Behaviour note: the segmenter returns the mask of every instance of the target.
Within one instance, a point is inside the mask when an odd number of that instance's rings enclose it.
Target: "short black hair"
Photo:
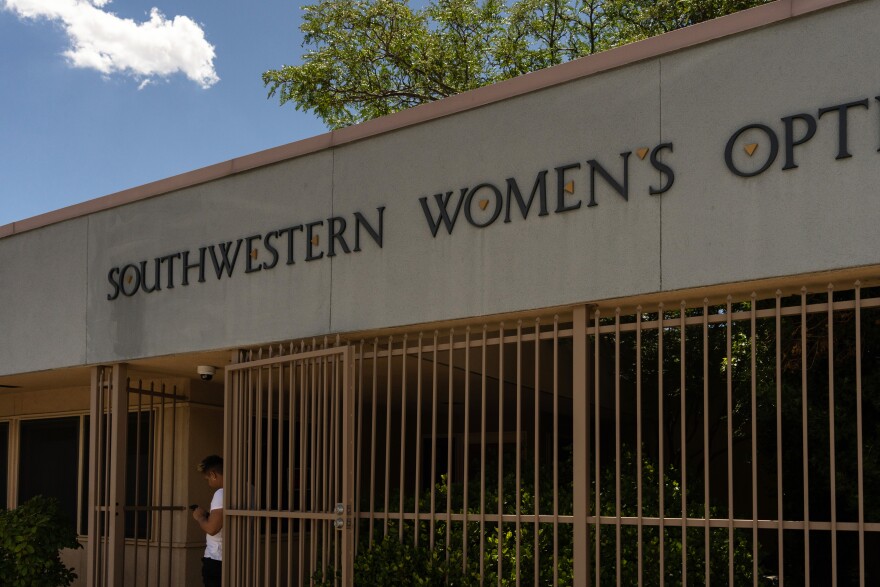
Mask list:
[[[200,473],[205,474],[212,472],[223,475],[223,458],[217,455],[211,455],[204,458],[197,467],[197,469]]]

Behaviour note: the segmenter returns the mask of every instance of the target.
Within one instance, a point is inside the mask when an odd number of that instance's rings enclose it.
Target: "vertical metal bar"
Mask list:
[[[101,461],[103,494],[101,504],[102,508],[103,546],[101,558],[102,570],[102,585],[109,585],[112,577],[109,573],[111,508],[110,507],[110,487],[111,479],[110,472],[112,432],[111,428],[110,415],[112,411],[112,384],[113,370],[112,366],[109,371],[105,373],[104,385],[106,389],[103,398],[102,410],[100,416],[102,431],[102,439],[103,453]]]
[[[687,522],[688,518],[687,505],[687,455],[686,432],[686,303],[683,299],[680,304],[680,440],[681,462],[681,500],[682,542],[681,553],[682,583],[683,587],[687,586]]]
[[[756,329],[757,293],[752,291],[750,309],[750,361],[751,383],[751,412],[750,416],[751,422],[752,499],[752,530],[753,546],[752,567],[753,583],[757,587],[759,578],[758,567],[759,556],[758,551],[758,489],[757,444],[757,382],[756,349]]]
[[[249,370],[244,370],[236,373],[236,381],[235,392],[239,397],[237,403],[240,413],[237,424],[238,434],[238,440],[234,448],[238,456],[239,498],[239,506],[249,511],[253,509],[253,496],[250,490],[250,478],[247,466],[247,457],[250,440],[248,429],[251,417],[248,392]],[[238,548],[237,573],[236,578],[243,583],[248,580],[247,569],[251,557],[244,554],[250,544],[249,537],[250,524],[251,518],[239,519],[237,525],[239,529],[238,536],[242,539]],[[240,357],[241,361],[248,361],[249,354],[242,352]],[[229,584],[234,584],[232,579]]]
[[[309,425],[310,457],[310,486],[309,511],[314,512],[319,509],[318,488],[318,474],[319,470],[318,455],[318,429],[319,425],[318,412],[319,396],[318,365],[316,359],[310,359],[308,363],[309,373],[309,386],[308,393],[311,412],[311,420]],[[317,569],[318,520],[311,518],[309,522],[309,545],[310,553],[307,577],[311,576]]]
[[[257,582],[261,581],[263,567],[260,563],[263,559],[262,530],[265,519],[262,515],[264,508],[264,498],[262,482],[262,452],[263,426],[262,367],[256,367],[252,373],[251,388],[254,404],[254,436],[252,443],[251,453],[255,499],[254,509],[261,514],[253,519],[255,523],[253,541],[254,546],[253,567],[253,579]]]
[[[389,528],[390,512],[389,514],[390,505],[389,501],[390,497],[391,447],[391,417],[392,395],[392,368],[393,346],[393,338],[389,335],[387,348],[386,399],[385,438],[385,463],[384,468],[385,474],[384,497],[384,532],[383,536],[387,537]]]
[[[154,468],[157,461],[156,456],[156,442],[157,436],[156,425],[155,395],[150,393],[149,414],[149,435],[148,462],[152,463]],[[148,510],[147,517],[147,536],[145,570],[145,585],[150,585],[150,576],[152,568],[151,562],[152,546],[155,529],[155,517],[154,512]],[[149,489],[147,499],[147,503],[152,504],[154,500],[155,485],[154,479],[150,479]]]
[[[354,494],[355,526],[354,554],[356,557],[358,550],[358,545],[360,541],[360,513],[362,488],[361,485],[361,471],[363,458],[362,447],[364,401],[363,370],[365,361],[364,346],[364,340],[362,339],[359,346],[357,356],[357,384],[355,392],[356,396],[355,400],[356,404],[356,445],[357,449],[356,456],[356,466]]]
[[[166,462],[164,448],[165,450],[165,438],[167,433],[165,423],[166,413],[166,399],[164,393],[160,395],[159,410],[158,459],[159,466],[158,468],[159,476],[157,488],[158,497],[157,528],[157,568],[156,577],[157,585],[160,583],[162,575],[162,561],[167,549],[163,547],[162,542],[163,536],[162,532],[164,512],[162,507],[165,505],[164,492],[164,470]],[[150,387],[151,392],[155,392],[154,383]],[[160,389],[164,392],[164,386]]]
[[[596,308],[594,315],[594,326],[595,330],[594,347],[594,367],[593,371],[594,379],[594,454],[595,478],[594,482],[595,494],[595,580],[597,587],[601,585],[601,524],[601,441],[600,434],[601,426],[600,421],[601,403],[600,392],[601,388],[600,381],[600,373],[601,369],[600,356],[601,339],[600,332],[600,309]]]
[[[232,461],[233,496],[231,506],[246,509],[242,502],[242,461],[241,448],[243,444],[241,430],[246,413],[243,409],[241,382],[241,372],[227,369],[225,381],[225,400],[224,405],[227,421],[231,423],[232,435],[224,438],[224,456]],[[241,551],[244,540],[241,532],[242,526],[240,517],[229,520],[235,531],[232,545],[234,549],[229,571],[224,578],[225,583],[224,587],[242,582],[241,569],[243,558]],[[243,358],[240,352],[235,352],[234,362],[238,362]],[[191,409],[187,414],[192,415]]]
[[[837,583],[837,511],[836,488],[835,398],[834,373],[834,331],[833,284],[829,283],[828,288],[827,330],[828,346],[828,390],[829,430],[830,474],[830,497],[832,568],[832,586],[836,587]]]
[[[298,475],[299,479],[299,490],[298,511],[303,512],[309,511],[309,495],[307,495],[311,476],[311,463],[309,459],[310,450],[309,441],[309,431],[312,425],[312,421],[308,416],[309,400],[311,393],[309,385],[308,360],[298,361],[300,398],[299,397],[300,411],[298,423],[299,427],[299,447],[300,455]],[[305,545],[307,534],[306,528],[311,524],[304,517],[297,521],[298,553],[298,584],[302,584],[305,580],[305,572],[308,562],[305,557]]]
[[[803,471],[804,542],[804,570],[805,586],[810,587],[810,575],[809,570],[810,556],[809,491],[808,425],[808,409],[807,378],[808,369],[807,360],[807,302],[806,298],[807,290],[805,286],[801,290],[801,342],[802,414]]]
[[[589,370],[587,360],[589,349],[587,333],[587,307],[578,305],[572,309],[572,387],[573,431],[573,512],[574,518],[573,537],[574,579],[578,585],[590,586],[591,578],[589,513],[590,455],[589,422],[590,400],[588,393]],[[554,559],[559,561],[558,548],[558,441],[558,367],[559,361],[558,338],[558,315],[554,319],[554,528]],[[558,570],[554,570],[554,582],[558,585]],[[579,425],[579,421],[583,421],[585,425]],[[596,517],[598,529],[598,511]]]
[[[135,487],[134,504],[136,507],[141,505],[140,486],[140,481],[141,469],[140,465],[141,445],[141,427],[142,415],[143,391],[140,385],[138,385],[137,392],[136,430],[135,451],[136,458],[135,463]],[[138,572],[139,568],[139,562],[138,558],[140,541],[139,532],[140,511],[135,508],[134,519],[134,553],[133,576],[137,582],[140,576]]]
[[[376,458],[376,438],[377,416],[377,390],[378,382],[377,378],[378,364],[378,338],[374,338],[373,345],[372,380],[371,423],[370,482],[369,515],[369,545],[372,546],[374,535],[375,490]]]
[[[862,397],[862,352],[861,329],[861,281],[855,281],[855,318],[856,322],[855,333],[856,384],[857,434],[857,472],[858,494],[858,530],[859,552],[859,575],[860,587],[865,587],[865,515],[864,510],[863,459]]]
[[[168,586],[171,587],[174,574],[173,573],[174,519],[176,514],[174,509],[169,509],[168,513],[169,517],[169,554],[168,577]],[[177,389],[175,385],[172,390],[171,455],[177,455],[176,450],[177,446],[176,442],[177,432],[176,423],[177,401]],[[171,467],[171,472],[169,506],[175,506],[175,495],[176,479],[174,458],[172,458]],[[225,422],[224,423],[224,438],[226,437]],[[138,412],[138,425],[140,420],[140,413]]]
[[[643,495],[642,472],[643,465],[642,448],[642,369],[641,365],[642,355],[642,305],[636,307],[636,432],[637,436],[636,449],[637,475],[637,541],[637,578],[638,586],[643,587]]]
[[[479,552],[480,579],[485,578],[485,566],[484,562],[485,544],[486,488],[487,477],[486,464],[486,436],[487,420],[486,416],[487,404],[487,347],[488,325],[484,323],[482,328],[481,351],[481,409],[480,472],[481,479],[480,486],[480,529]]]
[[[344,471],[343,457],[344,451],[342,444],[342,431],[339,418],[342,413],[341,376],[340,368],[342,364],[343,356],[337,355],[333,357],[332,370],[333,381],[332,386],[332,408],[331,461],[333,465],[330,472],[333,480],[333,496],[328,505],[335,510],[335,503],[342,503],[344,509],[348,505],[343,499],[340,482],[341,475]],[[339,557],[343,533],[348,530],[344,529],[340,532],[332,532],[334,547],[334,566],[341,571]],[[345,509],[341,514],[343,521],[345,518]]]
[[[243,416],[239,404],[239,381],[238,372],[231,371],[227,368],[224,375],[224,418],[228,433],[224,433],[223,456],[229,463],[228,467],[229,472],[225,474],[231,479],[229,497],[224,493],[229,508],[240,508],[240,461],[241,457],[238,448],[241,444],[239,428]],[[239,553],[243,542],[240,532],[240,518],[230,518],[228,522],[229,528],[231,558],[224,579],[225,583],[224,587],[241,582],[238,574],[242,557]],[[237,362],[239,352],[233,352],[232,363]],[[192,416],[192,410],[187,410],[187,417]]]
[[[344,355],[343,372],[343,443],[345,450],[343,476],[345,481],[343,493],[343,501],[348,516],[353,510],[351,502],[354,496],[354,489],[353,485],[355,462],[355,424],[356,406],[355,402],[354,355],[354,348],[348,347]],[[342,577],[343,585],[351,585],[354,581],[354,544],[358,538],[350,532],[350,524],[347,524],[344,533],[344,539],[342,555],[343,559],[343,572]]]
[[[231,480],[237,479],[236,469],[238,457],[231,448],[236,445],[236,428],[238,414],[233,404],[233,377],[230,371],[226,370],[224,377],[224,416],[223,455],[226,460],[224,471],[225,476]],[[224,519],[229,539],[228,553],[230,553],[224,579],[227,586],[232,582],[231,578],[234,574],[239,557],[236,548],[240,541],[233,531],[236,522],[234,518]],[[237,482],[230,482],[228,489],[224,494],[225,503],[224,508],[232,509],[237,491]],[[140,425],[141,413],[139,400],[138,413],[138,425]],[[135,560],[137,560],[137,537],[135,543]],[[139,506],[139,501],[135,499],[135,504]],[[136,521],[139,514],[136,514]]]
[[[419,546],[419,539],[422,527],[420,518],[421,476],[422,463],[421,459],[422,453],[422,373],[423,333],[419,332],[417,351],[417,383],[416,434],[415,451],[416,455],[415,477],[416,481],[415,488],[415,515],[414,542],[415,546]]]
[[[272,465],[271,453],[272,449],[271,436],[272,424],[271,411],[271,392],[272,388],[271,365],[267,368],[260,367],[258,377],[259,383],[258,390],[259,416],[257,425],[259,430],[256,446],[258,453],[257,463],[259,472],[257,477],[259,484],[258,492],[262,497],[260,522],[262,526],[262,536],[259,542],[261,546],[260,555],[258,559],[262,558],[262,572],[261,581],[264,585],[268,584],[270,573],[270,555],[271,519],[264,514],[271,508],[271,480],[268,469]],[[263,371],[267,371],[266,382],[264,382]],[[264,385],[266,389],[265,401],[264,398]],[[264,459],[266,465],[264,469]],[[265,426],[263,422],[265,417]]]
[[[97,366],[91,369],[89,449],[89,470],[87,524],[88,536],[86,579],[88,585],[96,587],[101,585],[101,571],[98,563],[102,536],[100,529],[101,481],[101,451],[100,422],[103,410],[103,367]]]
[[[471,345],[470,341],[471,327],[467,326],[465,333],[465,352],[464,395],[464,423],[463,462],[464,471],[463,486],[463,506],[462,510],[464,515],[462,538],[462,572],[466,572],[468,556],[468,524],[469,502],[468,497],[469,473],[470,425],[470,390],[471,368],[470,363]],[[482,533],[479,537],[482,541]]]
[[[278,377],[277,386],[278,390],[277,421],[276,427],[278,436],[277,442],[276,481],[276,502],[274,510],[282,511],[283,482],[285,466],[283,460],[284,432],[284,398],[286,394],[284,383],[285,363],[278,363]],[[279,517],[276,521],[276,586],[280,587],[282,570],[281,565],[282,556],[281,543],[283,518]],[[279,356],[284,355],[283,351],[279,351]]]
[[[252,395],[250,390],[252,382],[252,369],[248,369],[240,373],[239,386],[241,397],[242,420],[241,425],[241,442],[240,446],[241,458],[241,486],[245,496],[246,509],[251,513],[256,506],[251,466],[251,452],[253,444],[252,432],[253,428],[253,422]],[[248,554],[242,556],[241,575],[245,584],[252,579],[251,570],[253,562],[253,516],[248,516],[242,520],[242,528],[243,544],[240,552]],[[243,360],[250,361],[253,356],[252,351],[244,354]]]
[[[534,476],[533,480],[534,490],[534,501],[533,511],[534,521],[533,528],[534,532],[533,539],[533,583],[539,582],[540,572],[540,547],[539,540],[540,518],[540,418],[541,373],[540,350],[541,319],[536,317],[534,329],[534,373],[535,377],[533,397],[534,403]]]
[[[710,453],[709,420],[710,414],[709,391],[709,364],[708,315],[709,311],[708,298],[703,298],[703,338],[702,342],[703,360],[703,433],[704,499],[704,568],[705,574],[704,581],[705,585],[710,585],[711,567],[711,538],[710,521],[711,517],[710,504]]]
[[[265,448],[261,448],[261,462],[265,459],[265,469],[263,473],[265,477],[265,503],[263,509],[267,512],[272,509],[272,483],[273,451],[274,411],[274,364],[266,366],[266,394],[265,413],[266,417]],[[270,581],[272,528],[273,520],[265,515],[264,584],[268,586]]]
[[[778,550],[778,563],[777,575],[779,579],[779,587],[784,587],[784,536],[783,481],[782,432],[782,377],[781,372],[782,368],[781,337],[782,333],[781,322],[781,290],[777,289],[775,303],[775,361],[776,395],[776,452],[777,474],[777,528]]]
[[[729,294],[726,301],[726,353],[727,421],[727,462],[728,504],[728,577],[729,586],[734,587],[734,515],[733,492],[733,416],[732,373],[733,366],[732,355],[732,298]]]
[[[621,421],[620,406],[620,316],[621,310],[618,306],[615,310],[615,341],[614,345],[615,375],[615,463],[615,532],[616,546],[615,550],[616,570],[616,585],[620,587],[622,578],[621,567],[621,487],[620,445],[621,443],[620,432]]]
[[[75,527],[77,535],[84,535],[88,529],[82,527],[82,501],[84,493],[87,489],[86,484],[82,482],[85,469],[85,457],[89,448],[86,443],[84,423],[86,416],[80,415],[78,419],[78,433],[77,486]],[[5,473],[7,481],[7,503],[0,503],[0,508],[10,509],[15,507],[15,502],[10,502],[11,493],[8,481],[13,479],[18,467],[10,453],[17,453],[10,435],[13,422],[7,422],[8,427],[5,436],[7,443],[6,457],[7,463],[6,471],[0,470],[0,475]],[[11,472],[9,468],[15,465]]]
[[[322,493],[323,497],[322,512],[330,512],[334,507],[330,499],[331,487],[329,473],[330,456],[328,452],[330,447],[330,411],[329,398],[330,392],[328,370],[328,357],[321,357],[322,369],[322,384],[321,388],[323,404],[323,409],[321,419],[321,424],[323,435],[322,447],[323,451],[322,465],[323,477]],[[325,519],[323,523],[323,545],[322,572],[327,572],[330,547],[330,534],[332,529],[330,520]]]
[[[554,317],[553,332],[553,521],[553,583],[554,587],[558,586],[559,582],[558,572],[559,560],[559,472],[559,368],[559,317],[557,313]],[[589,578],[589,565],[585,565],[577,576]],[[576,554],[590,549],[583,544],[575,549]],[[586,336],[584,326],[580,326],[580,334],[585,340]],[[586,377],[584,373],[579,376],[584,380],[580,382],[583,387],[586,383]],[[580,316],[584,325],[586,321],[585,310]],[[579,455],[584,460],[589,458],[589,450],[586,455]],[[583,399],[578,404],[588,404],[588,400]],[[579,467],[589,469],[588,465],[582,463]],[[588,544],[588,540],[580,538],[578,540]],[[578,390],[586,396],[586,389]],[[580,503],[586,504],[589,498]],[[580,524],[586,524],[582,520]],[[574,535],[578,535],[577,529]],[[581,354],[585,356],[585,351]]]
[[[449,549],[451,537],[451,511],[452,477],[452,457],[453,411],[454,407],[453,396],[454,342],[454,329],[450,328],[449,335],[448,374],[447,432],[447,448],[446,485],[446,514],[445,559],[448,564],[450,547]]]
[[[520,586],[521,528],[521,466],[522,444],[521,440],[522,418],[522,320],[518,320],[516,334],[516,427],[515,480],[516,491],[515,496],[516,501],[515,512],[516,517],[515,530],[515,544],[516,548],[515,567],[515,585]]]
[[[438,368],[437,370],[438,359],[439,331],[435,330],[433,340],[432,371],[432,403],[431,436],[431,459],[430,492],[429,549],[434,550],[434,545],[435,515],[436,511],[435,496],[436,470],[437,421],[438,391]]]
[[[241,498],[241,506],[249,510],[253,509],[252,494],[249,490],[250,484],[248,453],[251,445],[249,430],[252,414],[251,415],[249,392],[250,370],[243,370],[236,373],[236,392],[240,396],[237,403],[240,413],[237,426],[238,431],[238,441],[234,448],[238,455],[239,487]],[[251,544],[250,537],[251,522],[252,518],[248,516],[238,521],[241,544],[238,551],[240,555],[238,566],[238,579],[243,582],[249,580],[248,570],[252,557],[243,555],[245,548],[249,548]],[[252,353],[241,351],[240,360],[246,362],[251,359]],[[233,580],[229,580],[229,584],[233,584]]]
[[[401,364],[401,414],[400,418],[401,424],[399,449],[400,453],[399,502],[398,508],[399,514],[398,541],[403,542],[405,521],[404,502],[405,491],[404,482],[405,478],[406,450],[406,425],[407,403],[407,373],[406,369],[408,348],[407,349],[408,336],[404,334],[402,343]]]
[[[112,407],[110,449],[110,474],[107,516],[110,520],[108,575],[113,585],[121,585],[124,577],[124,534],[125,474],[127,452],[126,447],[127,435],[128,381],[125,364],[116,364],[113,369],[112,393],[111,402]]]
[[[497,506],[498,516],[497,565],[498,581],[503,577],[503,543],[504,539],[503,522],[504,505],[503,500],[503,452],[504,430],[504,402],[505,388],[504,361],[504,325],[502,321],[499,326],[499,361],[498,384],[499,397],[498,418],[498,451]]]
[[[323,470],[326,463],[324,451],[325,445],[323,441],[325,414],[323,407],[324,364],[322,358],[316,358],[313,367],[315,376],[314,401],[315,418],[313,425],[315,440],[315,457],[313,462],[315,482],[315,487],[313,503],[313,512],[322,513],[326,511],[323,478]],[[314,519],[315,528],[310,542],[314,544],[315,552],[314,556],[315,562],[312,572],[319,570],[323,573],[325,569],[323,539],[326,532],[324,519]]]
[[[322,364],[320,358],[316,358],[311,361],[312,379],[312,423],[311,427],[312,441],[312,484],[311,513],[318,513],[323,512],[323,493],[321,484],[323,459],[322,452],[323,447],[322,440],[322,404],[321,397],[322,375]],[[311,547],[311,567],[309,571],[309,576],[319,570],[323,571],[323,567],[318,559],[319,554],[323,554],[321,546],[321,542],[323,527],[323,520],[311,519],[311,535],[309,540]]]
[[[326,398],[325,402],[326,410],[324,416],[326,445],[325,449],[327,456],[325,464],[326,494],[325,513],[333,512],[338,499],[336,488],[337,447],[336,436],[338,429],[336,418],[336,400],[337,368],[336,357],[326,356],[322,358],[324,365]],[[337,556],[338,534],[332,524],[332,518],[325,521],[326,532],[325,537],[325,568],[327,573],[331,572],[337,563]],[[323,348],[328,348],[325,337],[325,344]],[[336,570],[340,570],[337,566]]]
[[[663,335],[664,323],[664,305],[662,301],[658,306],[658,426],[658,459],[659,463],[658,472],[659,497],[658,506],[659,526],[658,530],[659,538],[659,566],[660,572],[659,583],[661,587],[665,586],[665,476],[664,415],[664,388],[663,384],[664,366],[663,362],[664,352],[664,339]]]
[[[292,512],[296,509],[294,496],[295,488],[295,476],[296,454],[295,437],[296,425],[295,410],[297,393],[296,386],[296,361],[289,361],[288,366],[288,388],[289,392],[288,409],[288,481],[287,485],[288,491],[288,512]],[[296,535],[293,517],[288,517],[287,522],[287,584],[292,586],[293,582],[294,553],[293,546]]]

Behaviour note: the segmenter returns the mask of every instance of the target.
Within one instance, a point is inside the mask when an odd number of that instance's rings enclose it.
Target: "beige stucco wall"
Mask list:
[[[607,298],[875,264],[880,262],[876,186],[880,181],[880,104],[878,100],[880,2],[857,1],[468,111],[29,232],[0,239],[0,374],[121,360],[585,302]],[[305,236],[298,232],[296,264],[272,269],[245,275],[243,250],[232,278],[216,279],[209,260],[207,282],[162,291],[108,300],[110,268],[256,235],[337,215],[348,220],[350,246],[354,211],[376,222],[378,207],[385,207],[383,248],[362,233],[362,252],[328,257],[326,224],[314,249],[326,257],[308,263],[304,259]],[[763,122],[783,137],[782,117],[865,98],[870,108],[849,110],[849,159],[837,160],[838,117],[833,113],[820,118],[815,138],[795,150],[799,168],[783,171],[784,144],[772,168],[756,178],[736,177],[723,163],[727,139],[744,124]],[[546,170],[550,214],[539,218],[536,204],[525,221],[515,209],[512,220],[477,229],[460,216],[451,236],[443,228],[432,238],[418,199],[451,190],[455,203],[462,188],[490,182],[506,192],[505,180],[514,176],[526,197],[540,171]],[[616,177],[622,178],[622,152],[631,151],[628,202],[597,178],[596,206],[589,207],[589,159],[596,159]],[[662,196],[649,196],[648,187],[661,185],[665,178],[635,151],[667,142],[675,147],[661,156],[675,171],[675,184]],[[734,149],[740,166],[754,165],[770,148],[764,137],[745,134]],[[581,208],[556,215],[557,167],[579,163],[564,176],[575,185],[565,201]],[[490,199],[487,211],[471,208],[480,222],[494,209],[492,193],[485,189],[473,200]],[[754,159],[746,159],[741,147],[752,140],[760,144]],[[259,262],[270,258],[257,240]]]

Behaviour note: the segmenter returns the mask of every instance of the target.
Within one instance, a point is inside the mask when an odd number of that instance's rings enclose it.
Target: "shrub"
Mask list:
[[[61,513],[56,499],[36,496],[14,510],[0,510],[0,577],[4,586],[13,587],[68,587],[77,577],[73,570],[66,567],[61,561],[59,551],[65,548],[81,548],[68,521]]]

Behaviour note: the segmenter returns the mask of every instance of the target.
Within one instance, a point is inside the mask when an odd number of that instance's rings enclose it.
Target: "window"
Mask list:
[[[23,503],[37,495],[56,498],[59,502],[62,513],[69,519],[70,527],[74,527],[77,516],[77,483],[80,454],[79,435],[80,418],[76,416],[59,418],[32,420],[22,420],[20,427],[20,454],[18,488],[18,502]]]
[[[37,495],[57,498],[63,513],[77,533],[84,536],[88,534],[89,451],[90,418],[86,414],[54,418],[21,420],[20,431],[18,476],[10,481],[18,485],[18,504],[23,503]],[[150,411],[128,413],[126,489],[125,538],[150,538],[150,513],[147,508],[152,504],[152,447],[154,439],[154,418]],[[8,496],[8,455],[10,422],[0,422],[0,508],[6,507]]]

